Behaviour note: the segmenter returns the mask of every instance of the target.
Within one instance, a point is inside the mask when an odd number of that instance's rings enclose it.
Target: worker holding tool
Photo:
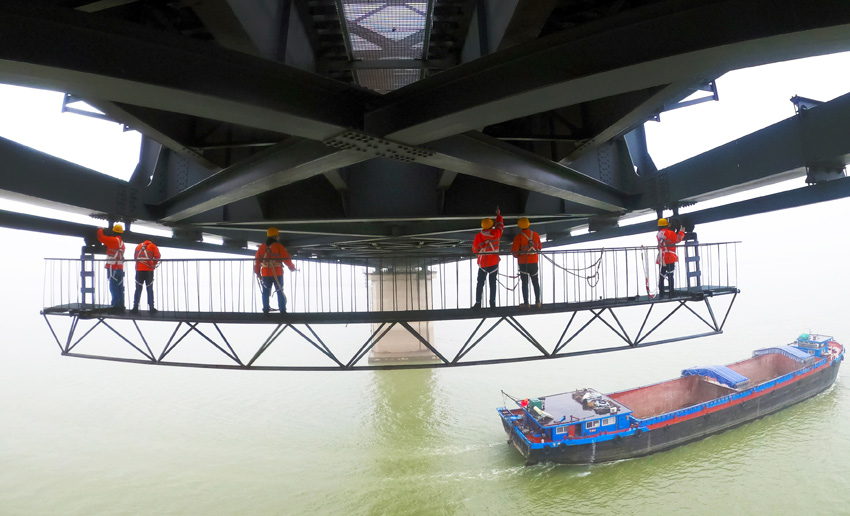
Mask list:
[[[97,235],[98,241],[106,246],[107,256],[105,267],[108,273],[109,288],[111,296],[111,312],[116,313],[125,313],[124,290],[124,269],[123,271],[125,246],[121,236],[124,230],[122,224],[114,224],[111,231],[112,235],[105,234],[103,228],[98,228]]]
[[[665,277],[669,287],[668,296],[672,298],[675,294],[674,287],[674,275],[676,263],[678,259],[675,246],[683,240],[685,235],[678,220],[674,218],[669,219],[663,218],[658,219],[658,231],[656,235],[658,248],[658,255],[657,262],[660,266],[658,288],[660,298],[664,295]]]
[[[490,308],[496,307],[497,290],[496,289],[498,269],[500,258],[498,254],[500,241],[504,227],[504,221],[497,206],[495,224],[492,218],[486,218],[481,221],[481,230],[473,239],[472,251],[477,255],[478,271],[476,289],[476,301],[472,308],[481,308],[481,303],[485,278],[489,278],[490,298]]]

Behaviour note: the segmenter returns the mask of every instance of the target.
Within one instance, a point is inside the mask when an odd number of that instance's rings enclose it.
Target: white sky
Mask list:
[[[660,122],[647,122],[646,127],[649,150],[657,166],[661,169],[795,115],[789,98],[798,95],[822,101],[831,100],[850,91],[850,52],[733,71],[718,79],[719,102],[709,102],[663,113]],[[138,159],[140,136],[136,131],[123,131],[121,125],[85,116],[60,112],[64,94],[0,84],[0,136],[37,149],[103,173],[126,180],[132,174]],[[55,217],[82,223],[101,224],[86,217],[64,214],[1,198],[2,209]],[[696,205],[691,209],[701,209],[755,195],[751,193]],[[804,186],[804,179],[799,179],[766,188],[771,192]],[[625,223],[638,222],[649,217],[634,218]]]

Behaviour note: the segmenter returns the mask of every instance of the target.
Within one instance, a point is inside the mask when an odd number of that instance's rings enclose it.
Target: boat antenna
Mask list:
[[[503,396],[503,400],[505,397],[509,398],[516,403],[519,403],[520,400],[510,395],[503,390],[501,392]]]

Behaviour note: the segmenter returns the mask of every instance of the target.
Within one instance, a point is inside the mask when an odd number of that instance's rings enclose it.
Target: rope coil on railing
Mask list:
[[[548,256],[544,254],[540,254],[555,267],[573,276],[586,281],[589,287],[593,288],[598,284],[600,277],[600,272],[605,251],[605,249],[601,249],[599,258],[592,264],[586,267],[570,269],[562,266],[558,264]],[[595,268],[592,274],[587,276],[583,276],[575,271],[583,271]]]

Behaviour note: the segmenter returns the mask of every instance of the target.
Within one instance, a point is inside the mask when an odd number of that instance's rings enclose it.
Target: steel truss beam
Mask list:
[[[102,316],[83,318],[78,314],[72,316],[67,337],[63,344],[47,316],[56,314],[42,314],[63,356],[155,365],[225,369],[298,371],[324,371],[441,368],[531,361],[603,353],[657,345],[713,335],[721,334],[738,293],[735,290],[721,321],[717,318],[711,305],[712,296],[682,296],[649,303],[639,329],[630,334],[616,313],[630,307],[589,308],[572,312],[558,340],[548,348],[515,316],[482,317],[465,342],[452,358],[434,342],[429,341],[405,320],[387,320],[380,323],[361,346],[347,359],[338,355],[318,335],[310,324],[301,324],[303,330],[290,323],[278,323],[253,353],[251,359],[246,362],[241,359],[216,322],[179,321],[158,354],[149,343],[135,319],[133,323],[139,335],[140,342],[132,340],[118,331]],[[432,352],[439,362],[393,363],[358,365],[374,347],[396,325],[400,325]],[[319,351],[332,365],[293,366],[289,365],[256,365],[257,361],[277,342],[287,329]],[[463,359],[480,344],[503,322],[517,332],[534,350],[513,357],[469,360]],[[77,351],[78,346],[100,326],[106,327],[143,358],[129,358],[81,353]],[[167,356],[192,333],[198,335],[207,343],[226,357],[227,363],[167,361]],[[564,351],[594,323],[602,324],[624,342],[624,346],[604,346],[574,351]],[[688,313],[709,331],[651,341],[648,339],[677,313]],[[649,319],[656,306],[672,304],[672,309],[647,331]],[[81,336],[73,340],[82,320],[94,321],[93,325]],[[581,311],[591,313],[590,319],[576,329],[576,316]],[[216,340],[200,328],[200,324],[211,325],[217,334]],[[706,314],[700,315],[692,305],[704,305]]]

